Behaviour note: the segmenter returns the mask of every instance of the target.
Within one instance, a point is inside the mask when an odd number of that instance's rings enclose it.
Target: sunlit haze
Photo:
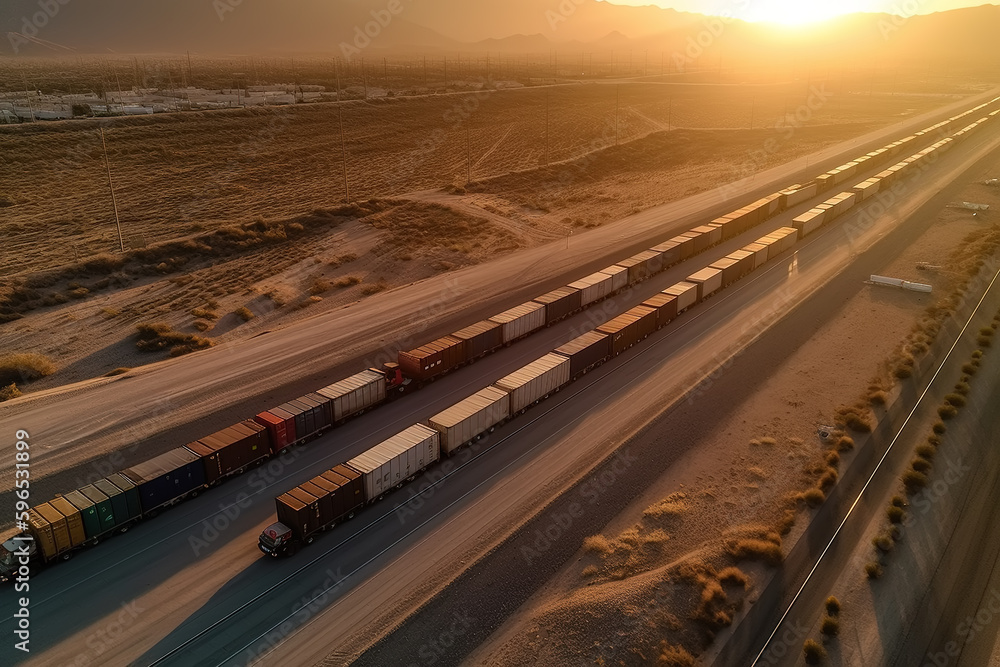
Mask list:
[[[816,23],[838,16],[859,12],[886,13],[907,16],[937,12],[992,3],[980,2],[973,0],[911,0],[905,3],[894,0],[841,0],[837,1],[757,0],[611,0],[615,4],[639,6],[652,5],[684,11],[733,17],[749,21],[796,25]]]

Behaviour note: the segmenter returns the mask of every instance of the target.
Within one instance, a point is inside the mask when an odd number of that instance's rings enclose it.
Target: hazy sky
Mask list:
[[[819,20],[840,14],[856,12],[885,12],[903,15],[923,14],[985,4],[1000,4],[996,2],[986,2],[974,0],[608,0],[616,4],[639,5],[655,5],[699,13],[729,15],[746,20],[760,20],[796,23]]]

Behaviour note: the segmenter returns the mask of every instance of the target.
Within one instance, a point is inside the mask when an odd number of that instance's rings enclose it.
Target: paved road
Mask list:
[[[380,359],[392,358],[397,347],[423,342],[514,305],[660,240],[798,180],[808,180],[823,170],[971,105],[966,99],[945,108],[875,132],[747,178],[732,185],[649,210],[601,228],[485,264],[436,277],[378,295],[296,325],[181,358],[149,365],[117,378],[101,378],[30,395],[0,405],[0,422],[6,430],[27,429],[35,442],[33,469],[36,480],[67,468],[81,457],[95,465],[107,464],[109,452],[120,452],[111,460],[119,469],[345,376]],[[6,489],[12,488],[12,456],[0,455],[0,479]],[[77,475],[62,475],[52,485],[54,492],[71,487]],[[12,441],[4,437],[0,454],[11,453]],[[995,95],[995,91],[975,98],[979,102]],[[35,491],[44,492],[49,488],[40,482]]]

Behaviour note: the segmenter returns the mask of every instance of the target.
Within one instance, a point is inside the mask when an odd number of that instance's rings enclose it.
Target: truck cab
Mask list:
[[[0,544],[0,581],[10,581],[16,576],[21,565],[26,565],[35,559],[37,555],[37,546],[33,539],[20,541],[12,538]]]
[[[292,529],[280,522],[275,522],[266,528],[259,537],[258,547],[264,554],[275,557],[294,551],[294,537]]]
[[[370,370],[383,374],[386,379],[386,391],[387,395],[404,393],[412,381],[404,376],[398,363],[392,362],[385,362],[381,368],[371,368]]]

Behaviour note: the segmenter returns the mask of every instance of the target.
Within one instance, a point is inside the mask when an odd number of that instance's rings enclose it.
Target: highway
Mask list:
[[[849,236],[843,227],[855,213],[799,245],[787,257],[737,283],[630,351],[499,430],[476,450],[448,463],[462,467],[441,479],[444,468],[432,468],[427,475],[438,483],[400,511],[395,507],[424,485],[422,479],[356,517],[292,559],[275,561],[262,558],[256,548],[256,534],[273,519],[272,497],[465,396],[544,353],[583,330],[591,316],[586,312],[445,378],[413,396],[371,412],[255,472],[233,480],[59,566],[39,574],[32,582],[32,661],[41,664],[193,664],[245,664],[247,657],[278,643],[280,647],[264,661],[297,665],[321,659],[367,625],[388,622],[386,612],[401,612],[456,574],[455,567],[496,542],[532,509],[566,488],[629,434],[755,338],[760,338],[754,349],[782,350],[767,343],[767,326],[783,315],[780,334],[805,343],[826,308],[808,297],[837,276],[835,297],[860,288],[860,279],[892,253],[887,242],[865,251],[997,143],[995,130],[987,130],[941,160],[914,191],[871,228]],[[608,302],[605,315],[612,314],[787,221],[794,210],[667,272]],[[716,381],[690,409],[709,410],[711,391],[745,393],[747,379],[733,368]],[[684,450],[682,438],[653,465],[642,465],[645,474],[655,474]],[[537,575],[557,561],[558,549],[551,550]],[[602,516],[596,512],[577,528],[588,531]],[[316,595],[321,597],[317,610],[298,610]],[[494,618],[467,637],[485,637]],[[612,489],[601,511],[613,511]],[[12,618],[0,622],[8,635]],[[13,608],[6,590],[3,607]]]
[[[260,330],[255,336],[185,357],[151,364],[115,378],[100,378],[33,394],[0,405],[0,423],[10,429],[24,429],[33,435],[35,490],[39,495],[77,486],[78,472],[61,472],[87,460],[87,473],[111,464],[120,469],[341,378],[373,363],[392,358],[397,348],[416,345],[517,304],[664,239],[798,181],[805,181],[846,160],[997,94],[993,91],[866,135],[760,173],[736,183],[646,211],[567,239],[383,293],[281,330]],[[0,480],[7,489],[12,487],[13,456],[1,455]],[[13,442],[5,438],[0,445],[0,454],[10,454]],[[247,327],[265,326],[251,321]]]

